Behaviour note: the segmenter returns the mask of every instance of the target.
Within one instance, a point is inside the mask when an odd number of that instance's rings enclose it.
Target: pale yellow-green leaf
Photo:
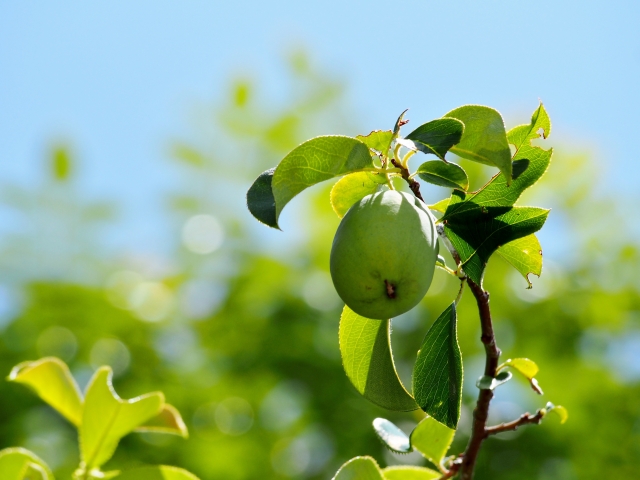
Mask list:
[[[35,391],[38,396],[71,422],[75,427],[80,425],[82,414],[82,395],[66,364],[56,357],[47,357],[36,361],[29,361],[18,364],[12,370],[9,376],[9,380],[26,385]]]
[[[377,130],[372,132],[366,136],[360,135],[356,136],[356,138],[367,145],[371,149],[384,155],[387,155],[391,142],[393,138],[393,131],[385,131]]]
[[[514,369],[524,376],[529,380],[533,378],[538,373],[539,369],[535,362],[527,358],[516,358],[514,359],[508,359],[498,367],[498,370],[508,367]]]
[[[151,393],[129,400],[121,400],[114,390],[111,382],[112,372],[109,367],[101,367],[92,378],[87,388],[80,432],[80,442],[82,458],[88,469],[99,467],[112,456],[120,439],[157,415],[162,410],[164,403],[164,395],[160,392]]]
[[[528,288],[533,287],[529,278],[529,274],[533,274],[539,277],[541,275],[543,258],[541,246],[535,234],[532,234],[527,236],[507,243],[498,248],[497,253],[521,273],[528,284]]]
[[[434,204],[428,206],[429,209],[435,211],[439,212],[444,214],[450,202],[450,198],[446,198],[442,200],[441,200]]]
[[[15,447],[17,448],[10,448],[0,451],[0,480],[54,480],[53,474],[45,462],[33,453],[28,450]]]
[[[567,421],[568,417],[568,412],[566,408],[560,405],[556,405],[558,406],[554,406],[547,412],[552,412],[557,415],[558,415],[560,419],[560,423],[563,424]]]
[[[375,193],[380,185],[386,182],[384,175],[366,172],[359,172],[347,175],[340,179],[333,187],[330,194],[330,199],[332,208],[341,219],[346,214],[350,207],[366,196]]]
[[[343,464],[334,477],[333,480],[385,480],[381,471],[374,459],[368,456],[360,456],[354,458]]]
[[[388,320],[375,320],[362,317],[345,306],[340,320],[339,333],[339,343],[344,369],[351,382],[360,393],[371,402],[388,409],[398,411],[405,411],[416,410],[418,406],[412,397],[403,386],[397,374],[393,360],[390,343],[390,324]]]
[[[196,476],[186,470],[170,466],[153,466],[149,467],[145,467],[123,472],[115,478],[118,480],[200,480]]]
[[[188,430],[180,414],[176,408],[169,404],[165,403],[161,411],[155,416],[136,429],[137,432],[147,432],[162,433],[178,435],[184,438],[188,438]]]
[[[419,423],[411,434],[411,443],[412,447],[420,452],[430,461],[437,466],[445,456],[453,440],[456,431],[448,427],[428,416]]]
[[[386,480],[432,480],[440,478],[443,475],[437,471],[423,467],[413,466],[391,466],[383,469],[383,474]]]

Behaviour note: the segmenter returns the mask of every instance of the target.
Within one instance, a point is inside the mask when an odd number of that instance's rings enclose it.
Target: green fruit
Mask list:
[[[358,203],[351,207],[340,223],[333,242],[330,261],[330,269],[334,285],[339,295],[349,308],[361,316],[374,319],[388,319],[408,311],[420,302],[431,284],[438,252],[437,234],[434,223],[435,219],[421,201],[406,193],[388,190],[366,196]]]

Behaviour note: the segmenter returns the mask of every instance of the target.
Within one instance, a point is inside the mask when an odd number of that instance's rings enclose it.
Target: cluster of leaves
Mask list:
[[[14,367],[9,376],[9,380],[28,386],[43,400],[77,428],[81,455],[81,464],[74,474],[76,480],[115,478],[123,480],[198,480],[195,476],[185,470],[168,466],[149,466],[123,472],[117,471],[102,472],[100,467],[112,457],[120,440],[132,431],[164,433],[187,437],[187,429],[178,411],[171,405],[165,402],[164,395],[160,392],[149,393],[130,400],[122,400],[112,388],[112,368],[104,366],[97,370],[87,387],[84,397],[65,363],[53,356],[34,361],[22,363]],[[0,478],[7,480],[54,480],[53,474],[45,462],[28,450],[21,448],[11,448],[0,451]]]
[[[336,177],[343,177],[331,190],[331,204],[341,218],[354,203],[386,186],[394,190],[393,177],[403,178],[415,194],[421,198],[414,176],[435,185],[453,188],[452,196],[429,207],[440,214],[442,238],[456,261],[456,271],[443,267],[461,278],[481,285],[488,260],[496,251],[527,279],[529,274],[541,275],[542,252],[535,234],[545,223],[549,209],[514,206],[524,190],[538,181],[548,168],[552,152],[533,145],[532,140],[550,135],[551,123],[541,103],[528,124],[518,126],[506,132],[501,115],[491,108],[474,105],[463,106],[419,127],[404,138],[400,136],[404,113],[397,120],[393,130],[372,132],[366,136],[351,137],[333,136],[318,137],[303,143],[288,154],[277,166],[262,173],[247,192],[247,207],[259,221],[277,229],[281,211],[291,199],[308,187]],[[408,411],[419,407],[432,419],[453,432],[458,426],[462,396],[462,361],[457,338],[456,300],[438,317],[425,336],[413,369],[413,395],[406,390],[396,373],[390,343],[390,321],[371,320],[358,315],[345,306],[340,323],[340,346],[345,372],[358,391],[372,402],[391,410]],[[468,192],[468,176],[462,167],[444,158],[449,150],[463,158],[498,168],[500,172],[478,191]],[[538,394],[542,393],[533,376],[538,367],[529,359],[514,359],[501,366],[496,378],[479,378],[477,385],[480,389],[493,389],[511,379],[511,373],[503,369],[510,367],[527,377]],[[434,155],[439,159],[422,163],[414,173],[409,172],[408,161],[417,152]],[[566,410],[550,405],[541,415],[553,410],[566,420]],[[387,441],[389,435],[380,435],[390,449],[397,450]],[[400,155],[403,146],[408,152]]]

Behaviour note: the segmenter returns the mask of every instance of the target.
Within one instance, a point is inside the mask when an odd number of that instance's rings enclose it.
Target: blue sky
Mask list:
[[[232,75],[245,72],[258,75],[277,102],[287,94],[281,89],[283,53],[295,45],[304,45],[315,62],[346,81],[357,124],[365,130],[386,127],[399,112],[410,106],[412,118],[431,119],[465,103],[487,104],[503,112],[508,126],[525,120],[541,98],[553,119],[555,142],[582,142],[593,148],[603,166],[605,187],[635,189],[639,171],[634,149],[627,146],[636,138],[640,105],[640,3],[631,1],[487,1],[343,2],[331,0],[299,2],[109,1],[59,3],[0,0],[0,178],[31,185],[38,179],[47,145],[58,138],[71,140],[82,162],[82,184],[90,197],[118,197],[127,204],[130,247],[149,244],[159,231],[153,217],[160,209],[159,197],[172,183],[170,172],[157,167],[167,157],[168,141],[190,134],[190,116],[195,106],[221,98]]]

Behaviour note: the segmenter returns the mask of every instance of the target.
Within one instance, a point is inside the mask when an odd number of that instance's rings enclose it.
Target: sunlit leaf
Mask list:
[[[390,322],[386,320],[373,320],[360,316],[345,306],[340,319],[339,336],[339,342],[343,365],[348,378],[359,392],[370,401],[382,407],[397,411],[408,411],[418,409],[417,404],[401,383],[395,368],[391,351],[390,340]]]
[[[468,178],[466,172],[459,166],[453,163],[447,163],[435,160],[423,163],[416,172],[422,180],[439,186],[458,189],[467,191],[468,186]]]
[[[371,149],[384,155],[387,155],[391,143],[393,138],[393,131],[387,131],[377,130],[372,132],[366,136],[360,135],[355,137],[366,145]]]
[[[567,421],[568,417],[568,412],[566,408],[560,405],[555,405],[549,401],[546,406],[547,413],[553,412],[555,414],[560,418],[560,423],[563,424]]]
[[[275,202],[275,211],[276,222],[285,205],[295,196],[308,187],[329,179],[369,167],[373,167],[373,162],[367,145],[357,139],[343,136],[324,136],[308,140],[290,152],[276,167],[271,185]]]
[[[476,384],[477,388],[484,390],[493,390],[499,386],[507,382],[512,378],[512,374],[506,371],[502,371],[497,374],[495,378],[485,375],[479,378]]]
[[[513,359],[508,359],[498,367],[498,370],[509,367],[517,371],[525,377],[525,378],[530,379],[534,377],[539,372],[539,368],[535,362],[527,358],[517,358]]]
[[[54,148],[52,155],[52,168],[55,180],[63,181],[69,178],[71,171],[71,160],[69,152],[67,148],[61,146]]]
[[[462,394],[462,361],[457,338],[457,317],[454,302],[441,314],[428,331],[422,343],[413,371],[413,394],[420,408],[435,419],[450,428],[455,429],[459,420]]]
[[[92,378],[87,388],[80,432],[81,455],[87,469],[99,467],[112,456],[120,439],[159,414],[164,404],[164,395],[159,392],[150,393],[130,400],[121,400],[113,389],[111,381],[112,373],[110,367],[101,367]]]
[[[115,478],[118,480],[200,480],[196,476],[186,470],[170,466],[151,466],[131,470],[123,472]]]
[[[23,448],[10,448],[0,451],[0,479],[5,480],[54,480],[54,476],[46,463],[33,453]]]
[[[525,144],[530,145],[531,140],[542,137],[547,139],[551,132],[551,124],[550,119],[542,103],[539,106],[533,114],[530,123],[514,127],[507,133],[508,141],[515,146],[517,151]]]
[[[476,105],[465,105],[449,112],[443,117],[456,118],[465,124],[464,132],[459,143],[451,148],[452,152],[461,157],[484,164],[497,167],[503,173],[509,185],[512,174],[511,154],[508,143],[503,119],[497,111],[489,107]]]
[[[26,385],[35,391],[38,396],[71,422],[75,427],[80,425],[82,414],[82,395],[66,364],[57,358],[53,357],[48,357],[35,361],[29,361],[18,364],[11,370],[8,380]]]
[[[410,439],[403,431],[390,421],[383,418],[376,418],[373,422],[374,431],[386,447],[392,451],[399,453],[408,453],[412,451]]]
[[[533,274],[540,277],[542,269],[542,251],[541,246],[536,236],[532,234],[505,244],[498,248],[497,253],[521,273],[528,284],[528,288],[533,287],[529,278],[529,274]]]
[[[428,205],[428,209],[439,212],[444,214],[450,202],[450,198],[446,198],[446,199],[441,200],[432,205]]]
[[[249,210],[254,217],[261,222],[273,228],[279,228],[277,222],[275,200],[272,189],[272,183],[275,167],[260,174],[248,190],[247,195],[247,205]]]
[[[487,207],[466,210],[449,217],[448,213],[452,207],[451,203],[444,217],[445,233],[461,257],[461,265],[464,271],[474,282],[481,284],[486,265],[491,255],[501,246],[519,238],[525,237],[538,231],[545,223],[549,210],[532,207]],[[456,196],[457,189],[452,197]]]
[[[138,432],[147,432],[162,433],[178,435],[184,438],[188,438],[188,430],[180,414],[176,408],[169,404],[164,403],[162,410],[157,415],[146,422],[141,426],[134,430]]]
[[[424,467],[412,466],[391,466],[383,469],[382,471],[386,480],[433,480],[441,478],[442,474],[439,472]]]
[[[368,456],[359,456],[361,457],[356,457],[343,464],[332,480],[385,480],[381,471],[374,459]]]
[[[460,142],[465,127],[463,122],[454,118],[442,118],[425,123],[406,136],[406,138],[412,141],[418,150],[426,154],[433,154],[443,159],[447,152],[456,144]]]
[[[375,192],[380,185],[386,182],[384,175],[380,175],[368,172],[357,172],[345,176],[336,183],[331,190],[330,199],[333,209],[340,218],[344,216],[350,207],[366,196]]]
[[[453,440],[456,431],[435,420],[435,419],[427,415],[416,427],[411,434],[410,439],[412,447],[424,455],[428,460],[437,466],[443,460]]]

